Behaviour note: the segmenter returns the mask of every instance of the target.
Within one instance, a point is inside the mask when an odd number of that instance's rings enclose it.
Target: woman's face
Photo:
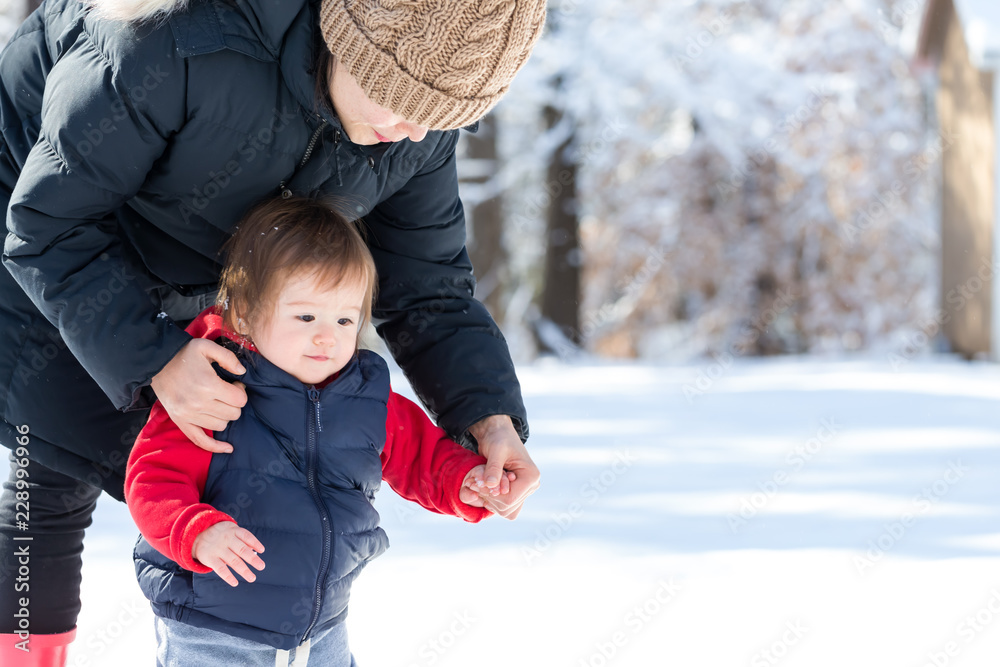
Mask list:
[[[393,112],[372,102],[338,59],[332,58],[328,81],[332,104],[349,138],[353,143],[361,145],[371,145],[383,142],[396,142],[407,138],[415,142],[421,141],[427,134],[428,128],[408,122]]]

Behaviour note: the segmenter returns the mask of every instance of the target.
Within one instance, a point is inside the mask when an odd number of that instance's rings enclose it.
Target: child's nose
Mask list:
[[[320,327],[317,331],[314,337],[314,343],[318,345],[329,345],[335,342],[334,330],[333,327]]]

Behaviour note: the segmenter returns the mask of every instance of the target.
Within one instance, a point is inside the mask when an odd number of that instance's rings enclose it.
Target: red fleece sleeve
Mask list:
[[[232,517],[200,501],[206,481],[212,454],[192,443],[174,424],[158,400],[154,405],[147,423],[140,433],[130,455],[126,470],[125,497],[131,514],[141,533],[154,548],[186,569],[201,573],[213,571],[192,558],[192,547],[195,539],[202,531],[221,521],[235,521]]]
[[[459,491],[466,475],[475,466],[487,463],[485,458],[471,452],[448,438],[444,431],[436,426],[415,403],[391,391],[388,403],[388,414],[386,426],[386,442],[381,456],[384,478],[397,494],[435,512],[457,516],[469,522],[478,522],[492,514],[489,510],[468,505],[459,500]]]

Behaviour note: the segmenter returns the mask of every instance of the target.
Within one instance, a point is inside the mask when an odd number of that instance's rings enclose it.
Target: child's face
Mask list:
[[[367,287],[359,280],[346,278],[334,288],[318,285],[312,275],[300,274],[285,280],[278,295],[269,321],[251,329],[250,336],[258,350],[269,361],[306,384],[317,384],[343,368],[355,353],[359,322]]]

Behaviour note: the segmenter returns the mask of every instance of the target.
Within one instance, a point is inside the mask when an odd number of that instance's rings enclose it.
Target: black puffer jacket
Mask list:
[[[315,99],[314,49],[322,44],[316,28],[316,5],[306,0],[193,0],[190,9],[158,24],[130,26],[97,19],[77,0],[45,0],[0,55],[0,197],[9,197],[4,264],[17,283],[0,271],[0,444],[12,445],[12,426],[27,424],[33,431],[32,455],[40,462],[101,486],[120,498],[124,462],[142,417],[116,415],[114,409],[134,410],[151,405],[150,381],[189,339],[175,297],[211,293],[221,268],[218,250],[241,215],[260,198],[277,195],[283,183],[296,194],[323,193],[337,198],[349,215],[363,219],[379,272],[378,330],[429,410],[452,437],[469,444],[466,428],[486,415],[510,414],[526,439],[526,416],[506,343],[484,307],[472,297],[474,281],[465,247],[465,220],[458,194],[454,150],[459,131],[430,132],[424,141],[362,146],[351,144],[336,117]],[[208,304],[189,304],[190,317]]]

